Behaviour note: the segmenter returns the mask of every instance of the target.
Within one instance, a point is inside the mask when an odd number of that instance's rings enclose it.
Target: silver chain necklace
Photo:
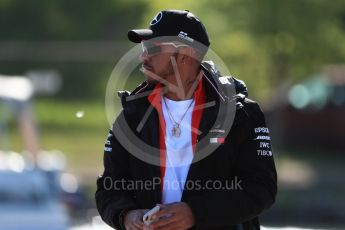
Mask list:
[[[181,136],[181,130],[180,125],[187,112],[190,108],[194,101],[194,99],[193,99],[184,113],[181,117],[179,121],[180,122],[176,122],[171,113],[167,105],[165,98],[163,96],[163,100],[168,113],[169,118],[171,121],[173,125],[173,127],[171,131],[172,135],[172,136],[177,137],[177,138]]]

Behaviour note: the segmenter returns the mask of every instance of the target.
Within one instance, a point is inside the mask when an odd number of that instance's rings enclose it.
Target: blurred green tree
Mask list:
[[[116,61],[130,44],[123,46],[123,41],[127,41],[127,31],[142,20],[143,15],[146,10],[146,3],[142,0],[135,1],[117,0],[104,0],[100,1],[88,0],[56,0],[52,1],[32,0],[0,0],[0,74],[16,75],[22,74],[31,69],[55,69],[59,71],[63,79],[63,88],[57,97],[84,100],[92,98],[103,98],[106,82]]]
[[[0,15],[1,19],[0,24],[1,28],[0,33],[1,40],[103,40],[126,39],[126,35],[124,32],[134,24],[141,20],[141,16],[145,11],[145,5],[143,1],[107,0],[98,1],[88,0],[76,0],[72,1],[66,0],[56,0],[52,1],[32,0],[25,1],[17,0],[2,0],[0,3]],[[138,11],[139,7],[143,11]]]
[[[170,8],[181,9],[189,9],[201,18],[208,30],[212,41],[211,48],[222,58],[229,68],[231,73],[246,81],[253,97],[269,97],[273,88],[277,87],[283,81],[296,81],[302,79],[315,72],[324,64],[344,62],[345,54],[345,2],[341,0],[335,0],[331,2],[324,0],[294,0],[286,1],[264,0],[255,1],[249,0],[227,0],[209,1],[205,0],[179,1],[137,0],[139,1],[113,0],[94,1],[90,0],[61,0],[51,1],[29,0],[25,1],[17,0],[1,0],[0,5],[0,42],[13,40],[18,41],[85,41],[124,41],[117,46],[122,49],[107,52],[114,52],[114,58],[109,58],[86,61],[61,61],[57,62],[44,60],[7,60],[3,57],[0,61],[0,68],[4,74],[16,74],[25,72],[29,68],[52,68],[56,67],[61,71],[64,78],[65,86],[60,95],[71,98],[103,96],[104,84],[117,57],[121,56],[130,45],[126,38],[127,30],[136,27],[147,27],[148,23],[159,10]],[[80,82],[84,83],[81,90],[75,92],[75,86],[80,86]]]
[[[226,0],[210,1],[204,0],[183,2],[179,1],[155,1],[150,1],[151,5],[149,9],[147,19],[159,10],[169,8],[188,9],[200,17],[208,29],[211,40],[211,47],[224,61],[228,66],[231,73],[246,81],[252,94],[263,97],[271,95],[271,89],[278,86],[283,81],[296,81],[307,77],[312,73],[317,72],[322,65],[332,63],[343,62],[345,58],[345,2],[340,0],[330,2],[325,0],[294,0],[286,1],[264,0],[255,1],[251,0]]]

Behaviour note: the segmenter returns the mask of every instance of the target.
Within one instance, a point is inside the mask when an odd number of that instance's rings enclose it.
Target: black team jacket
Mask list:
[[[264,116],[257,103],[247,98],[247,89],[243,82],[232,77],[227,77],[226,83],[212,62],[203,62],[201,67],[204,72],[203,86],[207,102],[215,102],[214,106],[205,107],[202,114],[194,157],[195,159],[199,156],[198,150],[204,149],[208,146],[217,145],[212,152],[202,159],[193,160],[189,170],[185,187],[181,200],[190,206],[194,214],[196,223],[193,229],[218,229],[255,230],[260,229],[258,216],[274,203],[277,190],[277,176],[271,146],[269,132],[266,126]],[[162,192],[160,178],[161,169],[159,165],[150,164],[139,159],[128,151],[132,144],[131,139],[137,138],[150,146],[159,148],[159,131],[158,112],[152,107],[149,114],[147,111],[151,105],[145,93],[152,91],[153,87],[144,82],[131,93],[127,92],[120,93],[123,109],[109,132],[104,151],[104,172],[97,180],[97,190],[95,195],[97,208],[103,220],[109,225],[117,229],[123,229],[123,215],[130,209],[152,209],[157,203],[161,203]],[[228,133],[224,136],[222,121],[218,125],[216,117],[231,116],[228,110],[224,115],[220,107],[224,100],[234,103],[233,120]],[[126,136],[128,143],[120,142],[115,133],[123,127],[123,123],[127,124],[130,129],[119,135]],[[145,95],[134,100],[126,100],[139,92]],[[226,87],[233,85],[236,90],[230,94]],[[157,152],[152,151],[152,155],[159,156]],[[139,124],[146,115],[144,124]]]

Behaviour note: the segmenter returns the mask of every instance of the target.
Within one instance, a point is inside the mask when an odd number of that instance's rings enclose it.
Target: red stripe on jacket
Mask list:
[[[159,119],[159,132],[160,154],[160,178],[162,182],[161,185],[161,189],[163,192],[164,185],[164,181],[166,161],[166,147],[165,142],[166,126],[164,116],[162,110],[162,88],[163,88],[162,84],[158,83],[155,87],[153,91],[148,97],[148,99],[152,106],[157,110]],[[193,152],[194,154],[197,141],[198,131],[199,133],[199,127],[203,112],[203,106],[206,100],[203,85],[203,77],[201,77],[199,81],[198,85],[194,93],[194,100],[195,104],[192,113],[192,123],[191,125],[192,131],[191,133],[192,137],[191,136]]]

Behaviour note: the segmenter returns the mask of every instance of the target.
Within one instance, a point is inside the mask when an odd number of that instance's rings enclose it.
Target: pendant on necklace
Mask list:
[[[173,124],[172,132],[172,136],[177,137],[177,138],[180,137],[181,133],[181,128],[180,130],[179,124],[175,124],[174,126]]]

